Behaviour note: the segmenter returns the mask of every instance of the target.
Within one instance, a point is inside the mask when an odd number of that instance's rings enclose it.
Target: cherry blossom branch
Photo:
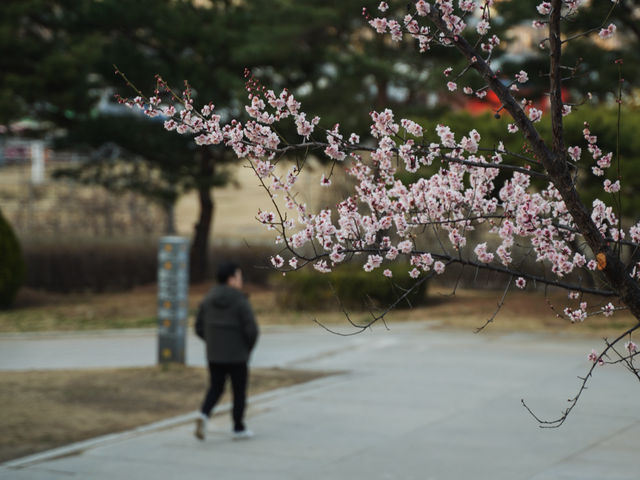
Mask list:
[[[608,34],[602,33],[604,29],[604,26],[613,13],[616,7],[622,8],[622,4],[617,0],[612,0],[612,5],[607,14],[604,18],[600,25],[571,36],[566,38],[560,42],[562,44],[567,43],[582,37],[586,37],[593,33],[597,31],[601,31],[601,37]]]
[[[537,156],[542,162],[549,176],[561,195],[578,229],[584,236],[594,254],[602,254],[604,259],[602,269],[606,276],[636,317],[640,319],[640,286],[625,274],[625,267],[614,255],[591,219],[589,213],[580,199],[568,170],[563,151],[551,152],[523,110],[489,66],[482,60],[461,35],[454,35],[448,29],[437,9],[433,9],[427,14],[440,30],[447,32],[458,49],[489,84],[532,146]],[[550,35],[555,41],[560,39],[559,21],[549,23]],[[560,0],[553,0],[558,11],[561,4]],[[559,64],[560,58],[557,54],[552,60]],[[557,140],[555,147],[560,148],[561,142]],[[553,44],[556,49],[559,45]]]
[[[448,264],[457,264],[508,275],[518,277],[545,285],[561,288],[565,290],[581,292],[606,297],[613,297],[617,295],[615,291],[588,287],[576,284],[550,279],[518,270],[510,269],[506,267],[478,262],[446,254],[417,250],[413,250],[410,255],[430,255],[434,258],[445,262]],[[366,248],[358,249],[351,249],[345,248],[340,251],[344,254],[386,254],[390,250],[384,249],[370,249]],[[308,262],[313,262],[319,259],[329,257],[330,253],[322,253],[317,256],[310,257],[295,252],[296,255]]]
[[[571,412],[577,404],[581,396],[587,388],[588,381],[591,378],[596,367],[604,364],[608,354],[616,344],[640,328],[640,322],[634,326],[628,329],[611,342],[608,342],[605,338],[606,348],[599,355],[594,352],[589,356],[593,363],[585,376],[579,378],[582,382],[577,393],[573,398],[569,399],[569,407],[563,411],[559,418],[552,420],[544,420],[537,416],[526,403],[524,399],[520,399],[522,404],[538,423],[541,428],[558,428],[565,422]],[[633,374],[638,376],[638,369],[632,369]]]
[[[479,333],[486,328],[489,324],[493,322],[504,305],[507,294],[510,290],[511,284],[513,280],[513,276],[511,276],[508,281],[503,292],[502,296],[498,302],[497,307],[493,314],[488,318],[484,324],[476,329],[474,333]]]
[[[462,35],[479,3],[469,0],[439,0],[433,4],[416,0],[403,20],[366,17],[372,27],[399,43],[407,33],[416,39],[421,52],[427,51],[431,44],[456,48],[467,61],[456,82],[473,69],[485,84],[481,89],[463,88],[464,93],[482,98],[490,89],[498,98],[501,108],[514,119],[507,129],[511,134],[521,131],[527,156],[505,151],[502,144],[493,149],[480,148],[480,134],[473,129],[458,140],[448,125],[437,125],[434,131],[440,140],[427,145],[423,127],[410,119],[395,120],[391,109],[371,112],[371,143],[362,143],[355,133],[345,137],[338,124],[328,130],[319,128],[319,117],[309,118],[293,95],[285,89],[279,95],[261,85],[252,75],[247,81],[249,103],[245,108],[250,120],[223,122],[211,103],[195,111],[188,86],[181,97],[170,90],[175,105],[161,108],[159,91],[168,87],[159,79],[155,98],[140,97],[124,103],[141,108],[150,116],[164,115],[166,129],[195,134],[196,145],[223,145],[233,150],[239,159],[247,159],[271,201],[274,212],[258,211],[258,221],[278,232],[276,243],[284,246],[270,261],[280,271],[293,271],[308,263],[324,274],[360,254],[367,259],[362,268],[370,273],[403,255],[409,260],[410,277],[434,276],[453,264],[506,274],[510,279],[490,323],[500,309],[512,284],[523,289],[529,281],[572,291],[617,298],[640,320],[640,264],[633,258],[625,265],[621,252],[623,245],[638,249],[640,242],[640,222],[624,230],[620,216],[620,181],[603,180],[603,192],[617,195],[617,211],[598,198],[588,207],[581,199],[576,186],[582,152],[580,145],[565,146],[563,117],[571,112],[571,105],[565,105],[561,97],[563,77],[561,23],[579,8],[579,0],[544,0],[536,9],[546,20],[534,22],[550,31],[543,47],[549,49],[549,95],[551,102],[552,142],[546,143],[535,126],[544,113],[529,100],[515,97],[519,85],[529,80],[526,71],[515,75],[516,80],[506,80],[491,67],[492,52],[501,41],[496,35],[489,36],[491,1],[486,0],[475,29],[479,36],[470,42]],[[330,185],[334,170],[340,164],[354,181],[354,192],[335,205],[312,213],[292,190],[305,162],[283,175],[273,172],[278,161],[297,151],[317,152],[330,161],[330,172],[319,181],[322,186]],[[594,176],[602,176],[611,165],[612,153],[603,154],[597,143],[597,137],[586,123],[582,134],[595,165],[590,168]],[[578,309],[564,309],[565,318],[580,322],[589,316],[585,300]],[[277,128],[283,120],[293,121],[298,138],[286,139]],[[363,324],[347,320],[358,331],[363,331],[398,304],[393,304]],[[524,260],[533,258],[542,265],[542,276],[523,271]],[[482,235],[500,241],[496,249],[469,233],[483,224]],[[439,245],[440,251],[422,251],[421,242],[424,238]],[[599,287],[584,286],[591,273],[599,273]],[[401,169],[415,175],[409,182],[396,175]],[[600,309],[605,316],[617,310],[611,302]],[[604,39],[614,33],[611,25],[599,33]],[[509,155],[516,165],[503,164],[503,155]],[[450,80],[446,86],[453,93],[459,86]],[[520,264],[514,264],[513,253],[523,254]],[[466,248],[469,238],[476,243],[472,252]],[[274,200],[283,191],[284,207]],[[389,6],[382,1],[378,9],[384,12]],[[607,351],[616,352],[614,340]],[[382,273],[389,278],[393,273],[387,269]],[[572,277],[583,270],[589,275]],[[429,168],[438,160],[439,169]]]
[[[387,329],[389,328],[385,321],[385,317],[400,304],[408,300],[409,295],[417,289],[427,280],[434,276],[434,272],[429,275],[425,275],[413,283],[414,284],[403,292],[402,295],[398,296],[394,302],[386,307],[380,314],[374,314],[372,310],[370,313],[372,318],[364,324],[358,324],[351,320],[351,318],[348,312],[344,307],[332,285],[331,287],[342,311],[350,324],[351,325],[356,328],[356,330],[348,333],[340,332],[330,328],[321,322],[314,318],[313,321],[328,332],[341,336],[353,336],[359,334],[368,329],[377,322],[382,321]]]
[[[553,144],[553,155],[561,157],[566,156],[563,128],[563,116],[562,85],[560,68],[561,66],[561,53],[562,45],[560,35],[560,25],[562,4],[562,0],[552,0],[549,27],[550,53],[550,91],[551,113],[552,132]]]
[[[536,178],[543,180],[549,179],[546,174],[515,165],[476,162],[443,154],[438,155],[442,161],[452,163],[474,167],[485,168],[493,168],[513,172],[518,172]],[[285,154],[296,151],[309,149],[316,150],[325,150],[330,144],[326,142],[316,141],[309,141],[296,144],[291,144],[281,147],[264,150],[271,153]],[[347,152],[375,152],[376,148],[357,145],[342,144],[342,148]],[[477,151],[504,153],[524,160],[529,162],[538,163],[525,156],[503,150],[483,148]],[[424,154],[428,152],[430,147],[417,146],[415,150],[416,154]],[[439,145],[438,149],[460,150],[460,147],[443,147]],[[257,146],[255,142],[243,141],[242,143],[248,146]],[[391,148],[390,151],[398,154],[399,148]]]
[[[441,161],[474,167],[485,168],[494,168],[502,170],[521,173],[536,178],[544,180],[549,180],[548,175],[525,168],[517,166],[505,164],[482,163],[448,156],[444,155],[440,155]]]
[[[624,363],[627,369],[640,381],[640,371],[633,363],[635,357],[640,354],[640,352],[637,348],[633,343],[629,341],[625,347],[630,354],[624,354],[619,352],[615,347],[613,343],[611,345],[611,350],[618,356],[617,360],[610,361],[606,361],[605,364],[612,365]],[[605,338],[605,343],[610,344]]]

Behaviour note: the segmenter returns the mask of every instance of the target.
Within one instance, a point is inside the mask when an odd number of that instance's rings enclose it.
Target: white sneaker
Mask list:
[[[245,430],[238,431],[234,431],[233,434],[233,439],[236,440],[245,440],[254,437],[254,432],[250,431],[252,430],[245,429]]]
[[[198,417],[196,420],[196,428],[194,433],[196,437],[200,440],[205,440],[206,436],[206,420],[202,417]]]

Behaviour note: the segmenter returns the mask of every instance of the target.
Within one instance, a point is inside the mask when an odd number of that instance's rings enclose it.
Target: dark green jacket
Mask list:
[[[225,285],[220,285],[211,289],[200,304],[195,325],[196,334],[206,342],[208,361],[220,363],[246,363],[257,340],[259,332],[251,306],[245,294],[235,288]]]

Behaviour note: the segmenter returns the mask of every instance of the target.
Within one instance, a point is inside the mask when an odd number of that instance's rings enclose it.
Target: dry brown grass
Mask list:
[[[97,294],[53,294],[24,289],[19,295],[17,308],[10,311],[0,311],[0,332],[43,331],[67,331],[101,329],[154,327],[156,323],[156,285],[149,285],[126,292]],[[610,318],[595,316],[580,324],[573,324],[556,316],[569,302],[565,293],[558,292],[545,295],[540,292],[510,292],[502,308],[489,327],[489,331],[564,331],[587,335],[610,336],[637,322],[628,312],[619,312]],[[392,311],[387,318],[390,323],[406,321],[435,321],[440,328],[457,328],[473,330],[483,325],[495,311],[502,292],[487,290],[457,290],[454,296],[445,288],[430,287],[428,304],[420,307]],[[334,311],[307,311],[287,310],[280,307],[272,289],[249,285],[247,289],[260,325],[288,325],[311,324],[314,319],[326,324],[347,324],[344,314],[338,310],[337,300]],[[198,304],[211,285],[202,284],[189,287],[190,323]],[[365,322],[371,318],[370,312],[349,312],[355,322]],[[592,307],[603,303],[602,299],[590,299],[588,304]]]
[[[627,312],[617,312],[613,317],[607,318],[601,315],[588,318],[584,323],[573,324],[557,316],[568,304],[576,308],[576,301],[569,301],[565,292],[544,293],[515,291],[509,293],[494,320],[487,327],[487,331],[503,332],[518,331],[538,332],[543,331],[576,333],[581,335],[612,336],[637,323],[636,319]],[[486,324],[487,321],[495,312],[503,292],[490,290],[473,290],[459,289],[452,295],[452,290],[440,287],[430,287],[428,304],[419,307],[392,310],[385,318],[389,324],[407,321],[432,321],[437,328],[465,329],[473,331]],[[265,324],[288,324],[312,323],[314,319],[326,324],[348,323],[342,311],[289,311],[280,309],[272,292],[263,289],[255,291],[251,297],[261,322]],[[371,319],[371,312],[349,312],[352,320],[359,323],[363,323]],[[608,300],[589,298],[589,304],[591,308],[608,302]]]
[[[516,291],[509,293],[494,320],[487,327],[488,331],[504,332],[509,331],[530,331],[569,332],[581,335],[612,336],[637,323],[637,319],[627,312],[618,312],[612,317],[608,318],[601,315],[590,317],[582,323],[571,324],[568,320],[557,315],[567,306],[577,309],[577,300],[568,300],[566,292],[556,292],[545,294],[538,292],[524,292]],[[391,321],[401,318],[408,320],[434,320],[440,328],[458,328],[474,330],[486,324],[495,312],[502,295],[501,291],[479,290],[457,290],[453,296],[451,289],[435,288],[430,291],[431,305],[411,310],[393,312],[390,317]],[[606,304],[609,300],[586,298],[590,309]]]
[[[0,311],[0,332],[53,331],[69,331],[118,328],[137,328],[152,327],[156,326],[157,302],[157,290],[155,285],[147,285],[124,292],[112,293],[91,293],[65,294],[44,292],[25,288],[19,292],[14,310]],[[194,312],[198,303],[208,288],[206,285],[197,285],[190,288],[189,309]]]
[[[191,412],[199,407],[207,382],[207,371],[203,368],[172,365],[166,369],[160,367],[94,370],[11,372],[0,372],[0,462],[102,435],[126,430],[177,415]],[[273,369],[253,369],[251,373],[249,395],[308,381],[325,375],[319,372]],[[220,402],[231,401],[227,393]]]

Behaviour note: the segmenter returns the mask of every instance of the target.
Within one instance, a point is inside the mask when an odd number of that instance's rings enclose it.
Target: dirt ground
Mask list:
[[[159,367],[95,370],[10,372],[0,372],[0,462],[105,434],[123,431],[173,416],[197,410],[207,384],[207,371],[203,368],[173,365],[166,368]],[[250,380],[249,395],[312,380],[326,374],[319,372],[273,369],[252,369]],[[228,390],[221,402],[230,401]]]

